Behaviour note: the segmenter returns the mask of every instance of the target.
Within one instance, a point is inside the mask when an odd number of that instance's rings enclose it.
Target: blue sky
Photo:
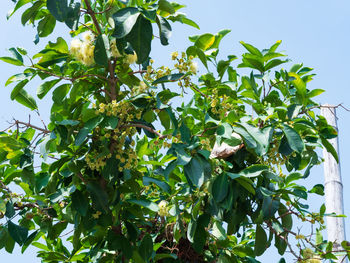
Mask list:
[[[350,46],[350,2],[346,0],[335,0],[331,1],[319,0],[296,0],[292,1],[270,0],[251,0],[247,1],[237,0],[222,0],[218,1],[202,0],[180,1],[188,6],[184,11],[192,19],[200,25],[201,30],[197,30],[187,26],[179,24],[174,25],[174,30],[170,45],[164,48],[158,44],[154,45],[152,55],[159,64],[170,64],[170,53],[175,50],[184,51],[189,44],[187,36],[206,32],[215,33],[222,29],[232,29],[231,33],[223,39],[220,53],[222,57],[231,54],[239,56],[244,52],[238,41],[248,42],[261,49],[268,47],[278,40],[283,40],[280,49],[287,54],[292,61],[289,66],[293,63],[302,63],[306,66],[312,67],[317,75],[309,85],[310,88],[323,89],[327,91],[319,97],[318,102],[337,105],[342,102],[345,107],[350,108],[349,78]],[[20,12],[7,21],[6,14],[13,6],[12,0],[2,0],[0,4],[0,23],[1,27],[0,56],[7,56],[6,48],[21,46],[26,47],[31,55],[38,51],[50,40],[55,40],[55,36],[43,40],[36,46],[32,42],[35,31],[31,26],[23,27],[20,23]],[[5,122],[13,118],[27,120],[29,112],[25,108],[9,99],[11,87],[4,87],[5,82],[9,76],[19,73],[21,69],[0,62],[0,129],[7,127]],[[350,216],[350,176],[350,164],[347,160],[350,156],[350,136],[346,135],[350,128],[350,113],[340,108],[337,113],[338,117],[341,168],[342,172],[344,191],[345,214]],[[35,257],[35,252],[29,249],[23,256],[17,251],[12,255],[8,255],[0,250],[1,259],[5,262],[40,262]],[[323,171],[321,166],[313,170],[309,179],[306,184],[311,185],[323,182]],[[40,112],[44,119],[48,119],[50,106],[48,100],[39,103]],[[279,258],[271,248],[261,260],[263,262],[277,262]],[[313,210],[318,210],[323,198],[313,198],[310,202]],[[34,82],[26,88],[34,93],[40,82]],[[350,237],[350,220],[346,217],[347,233],[348,240]],[[66,27],[59,25],[58,29],[61,34]]]

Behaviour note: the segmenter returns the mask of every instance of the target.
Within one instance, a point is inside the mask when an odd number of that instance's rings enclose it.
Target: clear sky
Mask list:
[[[187,26],[178,24],[173,27],[174,31],[170,44],[165,48],[155,43],[151,54],[158,63],[163,64],[170,63],[170,53],[175,50],[182,51],[189,45],[188,35],[199,34],[207,32],[214,33],[222,29],[231,29],[232,31],[222,42],[221,56],[232,54],[240,56],[243,50],[239,43],[240,40],[250,43],[261,49],[268,47],[278,40],[283,40],[280,49],[288,54],[293,63],[302,63],[306,66],[312,67],[317,75],[309,85],[310,88],[325,89],[325,93],[319,97],[319,102],[337,105],[342,102],[345,107],[350,108],[349,64],[350,60],[350,2],[346,0],[335,0],[331,1],[319,0],[296,0],[292,1],[270,0],[222,0],[218,1],[206,0],[180,1],[188,6],[184,11],[192,19],[200,25],[201,30],[193,29]],[[0,56],[7,56],[6,48],[21,46],[26,47],[31,55],[38,51],[46,44],[47,39],[43,39],[36,47],[32,41],[35,32],[31,26],[23,27],[20,23],[20,12],[7,21],[6,14],[13,6],[13,2],[9,0],[2,0],[0,4],[0,23],[1,27]],[[339,132],[341,169],[343,178],[345,214],[350,216],[350,160],[350,137],[348,133],[350,129],[350,112],[340,109],[337,111]],[[3,86],[9,76],[21,72],[20,68],[0,62],[0,129],[7,127],[5,122],[13,118],[27,120],[30,112],[19,104],[9,100],[11,88]],[[1,262],[39,262],[33,250],[29,250],[22,256],[18,250],[11,256],[0,250]],[[321,167],[313,170],[306,185],[323,183],[323,171]],[[39,109],[44,119],[48,119],[50,108],[48,101],[39,102]],[[271,248],[265,256],[259,259],[263,262],[277,262],[279,258]],[[310,201],[313,210],[318,210],[323,198],[315,198]],[[40,82],[34,82],[25,88],[34,94]],[[350,240],[350,220],[346,217],[347,236]],[[60,26],[60,33],[65,27]],[[54,36],[49,40],[55,40]]]

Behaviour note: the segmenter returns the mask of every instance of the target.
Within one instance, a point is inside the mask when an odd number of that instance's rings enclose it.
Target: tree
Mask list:
[[[54,32],[57,21],[66,24],[73,38],[69,46],[62,36],[31,57],[24,48],[10,48],[11,57],[0,57],[2,61],[24,68],[22,72],[9,78],[5,85],[15,84],[10,97],[33,111],[38,111],[35,98],[24,89],[35,76],[43,80],[36,94],[39,100],[52,93],[51,123],[42,127],[18,120],[0,134],[1,216],[5,218],[0,229],[0,247],[11,253],[16,243],[25,250],[30,244],[39,248],[38,256],[44,262],[253,262],[273,243],[282,256],[288,248],[299,262],[318,262],[322,259],[335,259],[333,244],[322,239],[324,205],[317,214],[309,212],[305,201],[310,193],[323,194],[323,185],[316,185],[309,191],[298,181],[309,176],[311,167],[322,163],[316,148],[325,147],[337,160],[337,154],[327,139],[337,136],[335,129],[313,111],[321,106],[312,100],[324,90],[309,90],[306,85],[313,77],[311,68],[296,63],[288,71],[278,66],[288,62],[285,55],[277,51],[280,41],[261,51],[248,43],[241,42],[247,51],[240,59],[238,66],[232,66],[237,56],[229,55],[224,59],[219,58],[220,42],[230,30],[223,30],[215,34],[205,34],[189,37],[193,44],[184,52],[172,54],[173,67],[155,67],[151,51],[153,38],[157,37],[164,46],[168,44],[172,29],[170,22],[178,22],[199,28],[197,24],[178,11],[182,5],[164,0],[147,1],[115,1],[18,0],[10,16],[23,6],[27,8],[22,15],[22,23],[37,26],[36,42]],[[297,218],[317,225],[316,236],[298,233],[291,228]],[[209,72],[198,77],[197,58]],[[23,194],[14,193],[11,189],[13,182],[23,189]],[[343,254],[350,253],[348,243],[343,241]],[[245,67],[252,73],[245,75],[237,71]]]

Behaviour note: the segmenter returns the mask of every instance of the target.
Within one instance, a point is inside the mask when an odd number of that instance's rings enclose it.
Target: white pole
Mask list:
[[[340,161],[339,154],[338,137],[336,138],[328,140],[332,145],[338,154],[339,163],[337,163],[333,156],[325,149],[323,150],[324,162],[324,173],[325,181],[324,185],[325,189],[325,197],[326,213],[334,213],[338,215],[344,214],[343,205],[343,186],[341,178]],[[326,216],[328,240],[334,242],[334,250],[342,250],[340,243],[345,240],[345,226],[343,217],[336,217]],[[335,106],[329,105],[323,105],[321,108],[321,115],[325,117],[328,123],[334,127],[338,131],[337,123],[336,110]],[[345,256],[339,256],[337,262],[345,263],[347,260],[343,260]]]

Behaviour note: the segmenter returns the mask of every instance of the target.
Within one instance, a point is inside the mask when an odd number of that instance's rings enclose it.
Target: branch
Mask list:
[[[88,13],[91,17],[98,33],[101,34],[102,34],[102,32],[99,24],[96,18],[95,13],[92,8],[89,0],[84,0],[85,3],[87,8],[86,13]]]
[[[190,87],[194,90],[201,94],[203,96],[207,98],[209,97],[209,96],[200,91],[197,87],[194,86],[196,85],[191,85]]]
[[[38,127],[38,126],[33,125],[29,123],[24,122],[16,120],[15,121],[15,125],[24,125],[25,127],[29,127],[37,130],[43,132],[41,133],[47,134],[51,133],[51,131],[47,129]]]

